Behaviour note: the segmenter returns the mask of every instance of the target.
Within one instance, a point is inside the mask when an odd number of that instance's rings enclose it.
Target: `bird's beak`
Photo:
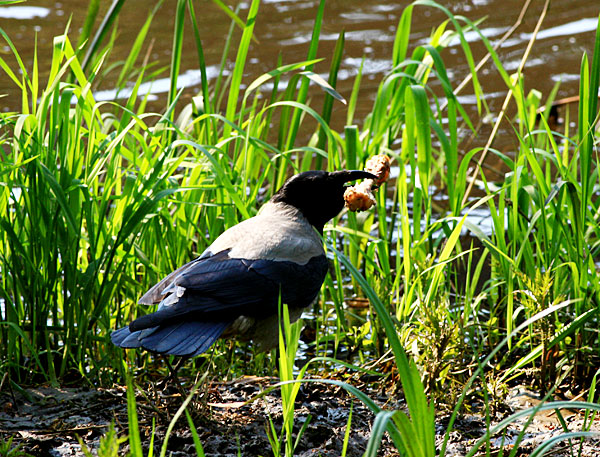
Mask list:
[[[351,181],[362,179],[377,179],[377,176],[371,173],[365,171],[359,170],[343,170],[339,171],[331,172],[331,176],[336,180],[339,180],[342,184]]]

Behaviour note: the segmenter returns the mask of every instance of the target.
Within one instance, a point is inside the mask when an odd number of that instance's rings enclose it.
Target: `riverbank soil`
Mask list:
[[[84,456],[81,443],[95,455],[102,439],[113,422],[118,437],[125,438],[128,432],[126,388],[122,386],[105,389],[39,386],[18,392],[0,392],[0,443],[6,443],[12,437],[11,449],[20,445],[19,451],[36,456]],[[227,382],[208,382],[200,389],[188,408],[207,456],[270,456],[274,454],[267,434],[272,420],[279,434],[283,418],[280,391],[276,389],[253,401],[247,402],[277,382],[275,378],[247,377]],[[297,434],[306,423],[294,455],[303,457],[316,456],[331,457],[343,455],[354,457],[362,456],[367,446],[374,417],[368,409],[339,386],[317,382],[303,384],[296,399],[294,429]],[[185,390],[193,385],[193,380],[183,380],[180,389],[172,385],[164,389],[152,383],[136,390],[137,409],[142,446],[146,455],[154,432],[154,455],[159,455],[169,423],[183,402]],[[485,432],[486,419],[480,413],[460,415],[451,433],[446,456],[464,456]],[[527,456],[541,443],[561,433],[562,429],[556,411],[537,414],[530,425],[516,455]],[[196,455],[192,433],[183,414],[169,437],[168,446],[169,456],[182,456]],[[533,393],[522,387],[514,387],[510,392],[502,408],[489,419],[493,425],[514,412],[533,406],[539,401]],[[517,438],[526,418],[508,427],[503,443],[501,435],[492,439],[491,455],[498,455],[501,446],[507,456]],[[375,388],[365,390],[366,384],[360,384],[361,390],[366,391],[375,402],[385,409],[404,409],[403,404]],[[585,417],[576,411],[562,410],[560,414],[571,431],[580,430]],[[552,452],[553,456],[567,456],[579,450],[579,441],[557,444]],[[600,439],[583,441],[580,456],[600,456]],[[436,443],[439,449],[450,415],[440,412],[438,416]],[[394,456],[398,454],[387,435],[383,438],[378,456]],[[119,445],[119,455],[125,455],[129,449],[128,441],[124,439]],[[597,418],[592,424],[592,430],[600,430]],[[350,428],[346,448],[344,442],[348,424]],[[478,455],[486,455],[484,447]]]

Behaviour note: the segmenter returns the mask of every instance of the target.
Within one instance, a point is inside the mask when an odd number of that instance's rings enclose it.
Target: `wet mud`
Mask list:
[[[5,442],[12,437],[12,447],[20,446],[19,451],[35,456],[83,456],[82,444],[95,455],[102,439],[113,422],[118,437],[126,438],[128,421],[126,389],[120,385],[110,389],[62,388],[42,386],[17,392],[0,392],[0,439]],[[259,398],[259,394],[276,382],[276,378],[248,377],[228,382],[208,382],[198,392],[188,407],[206,456],[270,456],[274,454],[268,435],[271,420],[280,435],[283,418],[280,391],[276,389]],[[315,456],[330,457],[343,455],[346,430],[350,426],[345,456],[363,456],[370,438],[374,415],[359,401],[338,386],[316,382],[302,384],[295,405],[294,434],[304,430],[293,455],[302,457]],[[144,455],[148,455],[152,434],[154,455],[159,455],[169,424],[184,400],[186,386],[192,386],[194,381],[184,381],[180,389],[171,386],[163,390],[152,384],[135,390],[139,428]],[[486,430],[485,415],[473,412],[459,417],[450,435],[446,456],[465,456]],[[561,433],[562,429],[556,410],[535,415],[518,447],[517,456],[529,455],[542,443]],[[167,455],[178,456],[196,455],[193,437],[186,419],[182,414],[169,437]],[[537,396],[523,387],[512,389],[501,412],[494,412],[489,418],[492,426],[515,412],[539,403]],[[492,438],[491,455],[498,455],[501,447],[507,455],[515,444],[523,425],[529,418],[525,418],[509,426],[505,434]],[[402,402],[372,388],[368,395],[381,407],[387,409],[404,409]],[[600,449],[600,439],[575,442],[573,449],[582,456],[597,456]],[[585,417],[577,411],[561,410],[559,414],[571,431],[581,430]],[[436,447],[441,447],[450,414],[439,414],[436,429]],[[395,457],[398,453],[387,435],[383,439],[378,455]],[[570,456],[573,444],[567,441],[557,445],[551,455]],[[129,442],[124,438],[119,447],[119,456],[129,452]],[[596,418],[591,424],[591,430],[600,431],[600,422]],[[484,448],[477,455],[487,455]]]

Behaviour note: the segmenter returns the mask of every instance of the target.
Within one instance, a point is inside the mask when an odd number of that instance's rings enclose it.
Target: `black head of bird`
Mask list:
[[[344,201],[343,196],[346,182],[361,179],[373,178],[373,174],[363,171],[351,171],[343,170],[334,172],[318,171],[309,171],[298,174],[287,180],[282,187],[272,198],[271,202],[284,202],[300,210],[309,222],[322,233],[325,224],[335,217],[344,208]]]
[[[174,271],[153,287],[140,300],[141,305],[159,303],[157,311],[134,320],[131,324],[112,333],[111,338],[115,345],[125,348],[141,347],[154,352],[184,356],[195,356],[205,351],[221,336],[239,336],[251,340],[262,350],[275,346],[279,329],[278,320],[278,306],[281,301],[288,305],[292,321],[297,319],[305,308],[317,298],[328,269],[328,263],[323,249],[321,235],[325,224],[339,213],[344,205],[343,193],[347,182],[376,176],[364,171],[309,171],[292,176],[261,209],[257,215],[230,228],[222,234],[196,259]]]

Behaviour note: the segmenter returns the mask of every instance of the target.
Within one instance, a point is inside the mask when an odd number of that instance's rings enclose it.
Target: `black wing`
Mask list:
[[[211,257],[196,260],[178,270],[177,274],[168,276],[170,283],[161,282],[160,292],[165,296],[164,303],[157,312],[137,318],[126,328],[118,330],[111,335],[114,344],[123,347],[141,347],[158,352],[180,355],[196,355],[206,350],[238,316],[261,318],[276,314],[280,296],[282,301],[292,307],[304,307],[310,304],[317,296],[326,274],[329,263],[324,255],[313,257],[307,264],[301,265],[290,261],[238,259],[218,254]]]
[[[281,299],[291,307],[305,307],[316,298],[326,274],[328,264],[325,255],[314,257],[305,265],[300,265],[290,261],[262,260],[251,260],[216,256],[197,261],[191,266],[174,278],[172,285],[164,290],[181,297],[167,297],[165,301],[174,300],[173,304],[161,307],[157,312],[141,317],[129,325],[132,331],[155,326],[167,321],[178,320],[182,318],[198,320],[233,320],[241,315],[262,318],[276,313],[281,290]]]

